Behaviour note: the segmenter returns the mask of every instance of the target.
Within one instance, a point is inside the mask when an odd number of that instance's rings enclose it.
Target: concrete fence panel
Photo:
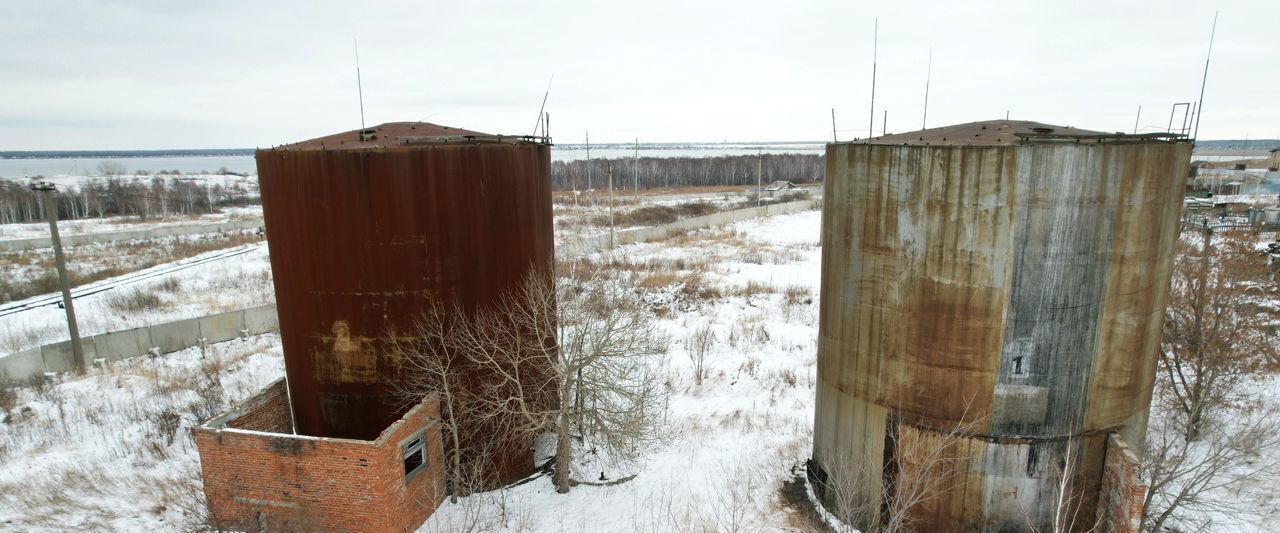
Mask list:
[[[204,338],[207,343],[223,342],[237,338],[241,336],[241,331],[245,329],[245,310],[240,310],[201,317],[197,319],[199,325],[200,337]]]
[[[260,307],[249,308],[244,310],[244,327],[250,335],[256,335],[269,332],[277,331],[279,327],[275,305],[265,305]]]
[[[0,379],[22,382],[29,381],[42,375],[45,369],[41,346],[5,356],[0,361]]]
[[[41,353],[46,372],[65,372],[75,369],[75,365],[71,340],[41,346]],[[93,338],[81,338],[82,353],[86,363],[90,363],[97,357]]]
[[[151,339],[153,346],[163,353],[168,353],[178,351],[196,345],[199,337],[199,318],[183,320],[151,326]]]
[[[98,358],[105,358],[110,361],[115,361],[144,354],[152,347],[150,332],[150,327],[142,327],[100,334],[93,337]]]

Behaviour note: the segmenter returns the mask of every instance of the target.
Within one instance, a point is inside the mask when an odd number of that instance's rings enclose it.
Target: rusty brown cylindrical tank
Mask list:
[[[472,310],[489,305],[503,292],[517,288],[533,272],[548,276],[553,254],[549,144],[522,139],[498,137],[424,123],[393,123],[260,151],[256,154],[290,396],[297,432],[313,436],[373,439],[403,412],[393,393],[401,368],[386,349],[389,331],[408,331],[430,302],[439,301]],[[506,479],[531,471],[528,450],[492,457]]]
[[[889,488],[932,468],[943,468],[945,492],[915,507],[910,513],[920,531],[1052,530],[1064,470],[1070,481],[1066,506],[1083,518],[1076,525],[1092,525],[1107,435],[1114,432],[1140,448],[1145,429],[1191,145],[1183,139],[1111,134],[1021,121],[989,121],[827,146],[813,476],[843,491],[844,509],[875,509],[870,513],[849,512],[844,517],[874,531]]]

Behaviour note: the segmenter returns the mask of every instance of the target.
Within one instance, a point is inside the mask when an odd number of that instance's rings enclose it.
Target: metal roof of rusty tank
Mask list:
[[[271,148],[275,150],[297,151],[304,150],[350,150],[373,149],[446,144],[491,142],[538,142],[538,138],[522,136],[501,136],[425,122],[391,122],[362,129],[358,129],[279,146]]]
[[[1105,132],[1031,121],[1001,120],[991,120],[959,124],[870,138],[851,142],[868,144],[889,145],[994,146],[1005,145],[1015,145],[1040,142],[1097,143],[1158,141],[1186,139],[1184,135],[1168,133],[1142,134],[1125,134],[1121,132]]]

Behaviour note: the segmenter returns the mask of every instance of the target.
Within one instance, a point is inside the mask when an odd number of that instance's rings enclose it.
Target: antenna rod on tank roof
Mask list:
[[[922,130],[927,129],[927,113],[929,94],[929,89],[931,77],[932,47],[929,50],[928,61],[924,99],[924,103],[922,121]]]
[[[1203,114],[1203,100],[1212,51],[1214,37],[1216,33],[1216,23],[1218,16],[1218,11],[1215,12],[1209,44],[1209,48],[1206,60],[1199,100],[1197,102],[1197,113],[1195,121],[1195,125],[1193,135],[1193,139],[1198,138],[1198,133],[1200,118]]]
[[[838,142],[838,139],[836,125],[835,108],[834,110],[834,106],[831,110],[832,126],[833,138],[833,142]]]
[[[363,105],[362,86],[362,82],[360,70],[358,50],[358,40],[353,38],[353,44],[355,52],[355,58],[357,78],[359,105],[361,120],[361,129],[362,133],[366,129]]]
[[[552,73],[545,91],[538,115],[538,123],[541,123],[544,115],[545,107],[548,98],[551,85],[554,79],[554,73]],[[536,123],[532,136],[536,136],[537,134],[539,124]],[[547,135],[546,131],[544,126],[543,135]]]
[[[874,102],[876,83],[876,76],[878,53],[878,17],[876,17],[873,33],[873,69],[871,93],[870,103],[868,139],[874,136],[873,130],[874,128]]]

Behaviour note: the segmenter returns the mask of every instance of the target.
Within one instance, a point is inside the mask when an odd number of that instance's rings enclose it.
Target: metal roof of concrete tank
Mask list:
[[[990,120],[952,125],[911,132],[875,137],[868,140],[856,142],[885,145],[958,145],[991,146],[1024,144],[1028,142],[1073,142],[1082,143],[1127,142],[1169,139],[1179,137],[1165,133],[1131,135],[1115,132],[1107,132],[1055,125],[1032,121]]]
[[[357,129],[275,147],[279,150],[308,150],[339,149],[346,150],[378,148],[388,148],[404,146],[404,139],[416,139],[433,138],[442,140],[452,138],[463,140],[467,138],[493,138],[490,134],[424,122],[391,122],[362,129]]]

